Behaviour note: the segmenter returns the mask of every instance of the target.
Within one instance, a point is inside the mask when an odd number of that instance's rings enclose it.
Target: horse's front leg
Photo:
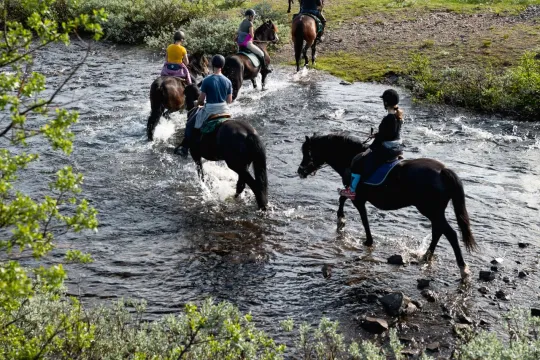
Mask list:
[[[344,211],[344,205],[347,199],[345,196],[340,196],[339,201],[339,207],[337,213],[337,230],[338,232],[342,231],[346,223]]]
[[[367,216],[366,204],[366,200],[356,200],[352,202],[358,210],[360,214],[363,225],[365,230],[366,236],[366,240],[363,244],[367,246],[372,246],[373,244],[373,239],[371,233]]]

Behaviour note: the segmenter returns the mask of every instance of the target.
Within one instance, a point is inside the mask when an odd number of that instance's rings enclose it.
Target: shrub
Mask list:
[[[499,113],[515,115],[524,120],[539,120],[540,102],[536,99],[540,98],[540,61],[534,52],[527,52],[521,58],[518,65],[507,70],[495,71],[490,65],[483,68],[449,68],[441,70],[434,70],[428,57],[417,54],[413,55],[406,70],[410,80],[406,85],[417,99],[425,99],[430,102],[443,103],[470,108],[490,113]]]

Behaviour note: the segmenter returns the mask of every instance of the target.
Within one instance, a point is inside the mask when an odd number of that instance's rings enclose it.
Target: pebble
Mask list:
[[[388,325],[387,321],[379,318],[367,317],[366,317],[362,323],[361,325],[363,329],[371,333],[378,334],[380,334],[388,330]]]
[[[332,269],[331,265],[325,264],[322,267],[322,273],[324,278],[330,278],[332,274]]]
[[[426,300],[430,302],[436,302],[438,297],[436,293],[431,290],[425,289],[421,292],[421,294]]]
[[[524,278],[528,276],[529,275],[527,271],[521,270],[523,271],[519,271],[518,276],[520,278]]]
[[[397,254],[399,255],[393,255],[388,258],[387,261],[389,264],[398,265],[404,265],[405,263],[403,257],[404,256]]]
[[[495,294],[498,299],[503,300],[509,300],[509,296],[502,290],[498,290]]]
[[[433,352],[438,352],[440,347],[440,343],[438,342],[433,342],[426,345],[426,350]]]
[[[482,280],[487,281],[491,281],[495,279],[495,273],[491,271],[480,271],[479,275],[479,279]]]
[[[431,279],[417,279],[417,288],[421,290],[425,288],[430,286]]]
[[[531,316],[540,317],[540,309],[538,308],[531,308]]]
[[[498,266],[491,266],[491,271],[496,272],[498,272],[498,268],[499,270]]]
[[[503,282],[508,283],[510,282],[510,278],[507,276],[506,276],[502,278]]]
[[[487,287],[483,286],[479,288],[478,291],[483,294],[485,294],[489,293],[489,289]]]
[[[422,309],[424,305],[422,301],[420,300],[411,300],[411,301],[418,309]]]
[[[526,248],[531,245],[529,243],[519,242],[518,244],[519,248]]]
[[[352,83],[344,80],[341,80],[340,83],[340,85],[352,85]]]
[[[383,306],[388,314],[392,316],[398,316],[407,306],[410,301],[403,293],[399,292],[395,292],[384,296],[378,300]]]
[[[464,314],[459,314],[458,317],[458,321],[463,324],[469,324],[469,325],[473,324],[473,323],[472,319]]]

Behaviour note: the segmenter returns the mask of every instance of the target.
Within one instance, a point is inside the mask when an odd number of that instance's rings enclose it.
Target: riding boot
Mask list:
[[[266,59],[264,55],[263,57],[259,57],[259,59],[261,63],[261,71],[265,71],[267,73],[271,73],[272,71],[272,70],[267,63],[266,65]]]
[[[326,24],[326,19],[322,13],[321,13],[319,17],[320,20],[322,24],[322,28],[321,32],[318,33],[316,40],[318,42],[322,42],[324,39],[324,35]]]

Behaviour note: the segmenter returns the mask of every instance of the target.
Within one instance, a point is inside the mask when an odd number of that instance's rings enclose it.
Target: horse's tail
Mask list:
[[[147,136],[149,141],[153,141],[154,130],[162,115],[164,110],[163,102],[167,99],[166,89],[165,91],[161,81],[157,80],[159,81],[153,83],[151,87],[150,95],[151,109],[151,113],[148,119],[147,124]]]
[[[304,39],[304,25],[302,19],[302,15],[299,15],[299,17],[297,17],[296,23],[294,43],[294,47],[295,57],[297,68],[297,72],[299,69],[300,57],[301,57]]]
[[[472,251],[477,249],[477,245],[471,231],[469,218],[465,203],[465,195],[462,182],[456,173],[449,169],[445,168],[441,170],[442,179],[446,186],[450,189],[452,201],[456,218],[458,223],[459,228],[460,228],[465,246],[468,251]]]
[[[267,191],[268,183],[267,176],[266,155],[264,146],[261,141],[259,136],[256,134],[248,134],[247,141],[249,150],[253,155],[253,166],[257,191],[255,193],[258,205],[260,209],[265,210],[268,202],[267,197]]]

